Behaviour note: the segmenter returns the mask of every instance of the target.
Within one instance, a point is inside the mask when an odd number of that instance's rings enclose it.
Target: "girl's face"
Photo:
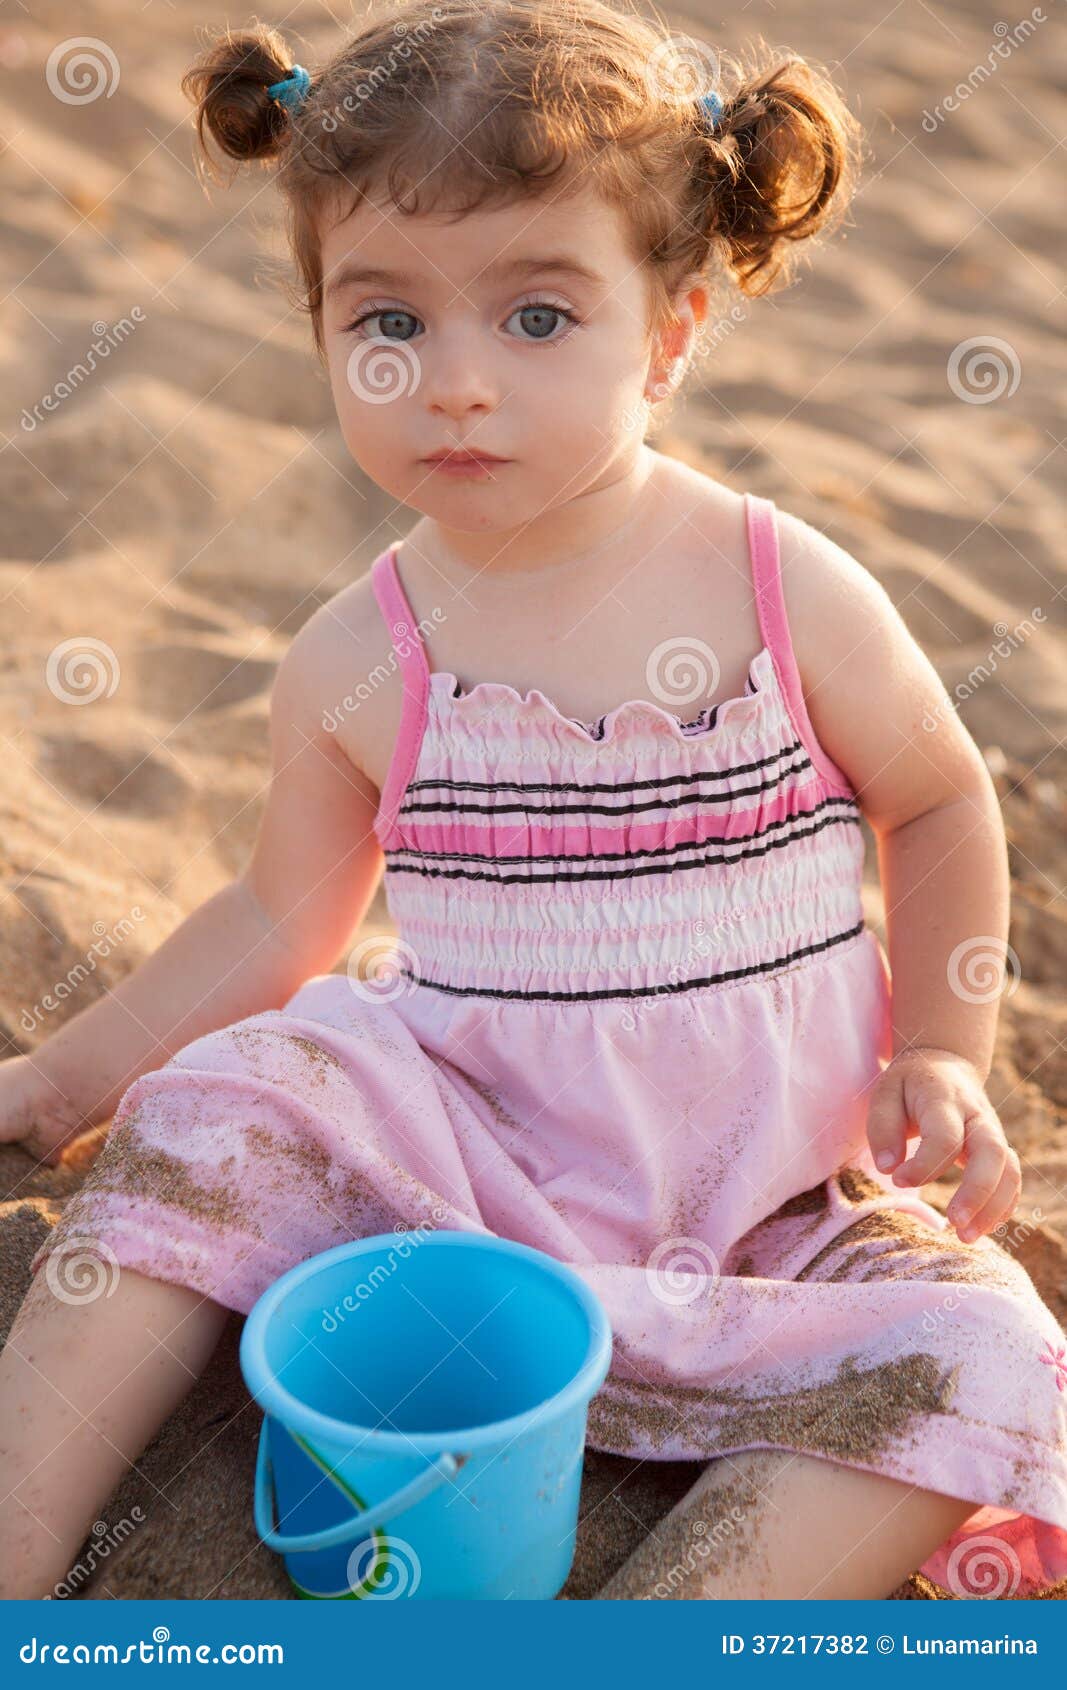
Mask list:
[[[323,330],[334,400],[347,447],[362,470],[393,497],[451,530],[504,533],[623,475],[641,448],[646,416],[642,398],[659,371],[649,333],[649,294],[644,272],[628,248],[622,215],[590,191],[553,200],[526,200],[449,219],[441,214],[410,216],[364,204],[324,233],[322,256],[324,279]]]

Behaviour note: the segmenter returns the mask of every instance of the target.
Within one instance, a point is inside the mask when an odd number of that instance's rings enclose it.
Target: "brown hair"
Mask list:
[[[566,189],[591,170],[603,195],[627,213],[637,259],[650,267],[654,319],[661,323],[683,278],[696,276],[713,283],[724,272],[748,295],[762,294],[789,277],[797,243],[836,222],[848,202],[858,160],[859,127],[826,75],[801,58],[759,51],[729,57],[601,0],[410,0],[374,17],[315,72],[303,106],[292,114],[266,91],[290,73],[296,55],[277,32],[266,27],[220,34],[183,77],[182,88],[194,103],[202,160],[217,174],[206,137],[232,159],[273,164],[287,206],[289,243],[303,284],[293,301],[310,314],[317,352],[324,356],[318,217],[328,207],[341,215],[363,198],[385,193],[400,212],[443,208],[459,215],[484,204]],[[713,129],[697,101],[714,87],[724,104]]]

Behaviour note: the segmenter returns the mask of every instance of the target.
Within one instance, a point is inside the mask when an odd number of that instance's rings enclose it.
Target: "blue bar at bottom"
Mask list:
[[[225,1685],[228,1672],[280,1686],[335,1667],[340,1686],[366,1682],[366,1672],[402,1674],[404,1684],[521,1686],[626,1685],[754,1684],[845,1683],[858,1672],[887,1683],[954,1682],[1040,1683],[1063,1676],[1064,1611],[1057,1603],[980,1601],[909,1604],[893,1601],[673,1603],[659,1602],[508,1603],[430,1602],[405,1615],[402,1600],[373,1599],[338,1604],[258,1601],[0,1602],[0,1684],[13,1687],[58,1678],[75,1685],[110,1673],[112,1686],[150,1672],[159,1685],[172,1673],[206,1675]]]

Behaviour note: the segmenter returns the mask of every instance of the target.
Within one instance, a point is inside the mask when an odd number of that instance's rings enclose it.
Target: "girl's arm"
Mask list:
[[[1021,1186],[1020,1166],[983,1087],[992,1062],[1009,918],[1009,875],[1005,834],[993,782],[979,750],[961,723],[936,672],[911,635],[885,590],[855,559],[807,524],[779,512],[784,592],[808,712],[821,745],[851,780],[876,839],[884,894],[892,988],[893,1058],[871,1093],[867,1130],[877,1162],[901,1185],[920,1185],[960,1163],[966,1169],[947,1211],[963,1238],[975,1239],[1012,1212]],[[904,1163],[909,1136],[920,1140]]]
[[[265,1009],[281,1007],[309,976],[330,970],[366,913],[380,878],[383,858],[372,827],[378,801],[377,788],[346,758],[323,723],[322,688],[331,668],[329,642],[338,643],[333,620],[319,612],[299,631],[278,670],[271,697],[270,733],[273,769],[269,793],[250,861],[240,876],[196,909],[151,956],[106,994],[58,1029],[31,1053],[0,1064],[0,1140],[24,1138],[32,1152],[54,1165],[65,1142],[112,1115],[128,1085],[197,1037]]]

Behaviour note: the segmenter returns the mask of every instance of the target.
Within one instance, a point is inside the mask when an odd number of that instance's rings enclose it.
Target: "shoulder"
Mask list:
[[[777,521],[782,591],[790,637],[806,710],[818,744],[852,782],[873,825],[895,825],[959,791],[964,783],[981,779],[981,756],[953,709],[934,666],[913,637],[886,589],[860,560],[813,525],[778,508]]]
[[[276,673],[271,706],[273,720],[306,739],[312,738],[335,755],[341,755],[376,786],[380,785],[377,748],[386,742],[399,717],[401,681],[393,662],[390,636],[375,595],[369,570],[318,606],[296,633]]]
[[[861,632],[878,641],[899,625],[899,616],[887,591],[863,563],[818,528],[799,517],[776,506],[778,541],[783,593],[799,662],[801,646],[810,646],[812,633],[817,631],[824,645],[827,637],[839,643],[848,643]]]

